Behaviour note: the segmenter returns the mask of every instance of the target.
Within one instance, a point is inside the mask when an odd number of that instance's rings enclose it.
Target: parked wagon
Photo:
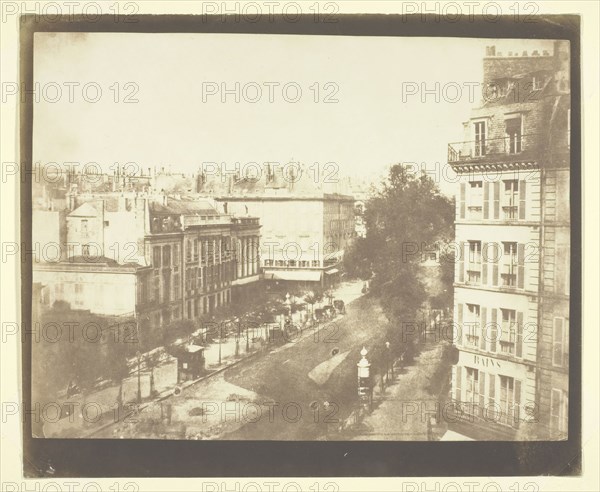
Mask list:
[[[340,300],[338,299],[333,301],[333,305],[335,309],[338,314],[344,314],[346,313],[345,304],[343,300]]]

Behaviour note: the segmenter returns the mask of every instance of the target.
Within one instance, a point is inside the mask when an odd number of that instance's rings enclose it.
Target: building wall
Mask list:
[[[59,261],[67,256],[66,239],[66,220],[65,213],[61,211],[33,210],[32,215],[32,227],[33,257],[33,262],[52,262]]]
[[[325,244],[324,249],[325,253],[331,253],[342,252],[348,248],[355,234],[354,203],[352,200],[343,201],[339,200],[325,200],[323,208],[323,231]]]
[[[558,439],[566,436],[566,416],[568,409],[568,382],[570,235],[569,185],[570,105],[563,44],[554,46],[558,56],[503,57],[493,56],[484,59],[484,84],[496,84],[496,80],[517,75],[522,98],[486,102],[472,112],[471,119],[464,124],[465,142],[449,148],[449,159],[460,178],[457,188],[456,221],[457,260],[454,310],[455,332],[454,342],[459,350],[459,361],[452,370],[452,398],[461,401],[477,399],[475,413],[479,412],[475,427],[484,432],[480,436],[503,435],[508,438]],[[503,383],[505,402],[511,399],[513,410],[504,404],[505,421],[486,420],[481,412],[483,406],[497,403]],[[478,155],[475,139],[475,123],[484,121],[486,142],[484,155]],[[534,71],[547,70],[544,88],[536,92],[526,85]],[[507,121],[520,116],[520,141],[518,147],[509,139]],[[513,249],[504,243],[516,243],[516,256]],[[511,416],[518,410],[520,417],[516,420]],[[482,242],[479,254],[477,241]]]
[[[488,56],[483,59],[484,80],[484,84],[502,78],[540,70],[551,70],[555,69],[555,59],[553,55],[544,56],[540,53],[541,56],[531,56],[533,53],[528,53],[529,56],[523,56],[523,52],[515,52],[516,56],[508,56],[508,52],[502,53],[500,56],[497,52],[494,56]]]
[[[282,262],[296,261],[296,266],[304,265],[304,268],[315,267],[322,267],[324,253],[323,216],[323,202],[319,200],[271,200],[267,199],[245,200],[224,200],[228,201],[229,211],[236,215],[245,216],[247,207],[249,215],[259,217],[261,226],[261,236],[260,255],[262,267],[285,266]],[[309,262],[304,264],[299,262]]]
[[[118,271],[104,272],[92,267],[85,268],[89,271],[82,270],[61,268],[57,265],[46,270],[37,269],[33,271],[34,282],[40,282],[43,286],[42,297],[47,305],[52,306],[55,301],[65,301],[69,303],[72,309],[88,310],[95,314],[108,315],[135,314],[138,297],[138,283],[135,272],[126,272]]]

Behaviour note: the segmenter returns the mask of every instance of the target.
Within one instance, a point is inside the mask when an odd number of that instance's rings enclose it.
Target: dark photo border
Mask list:
[[[70,439],[33,438],[31,428],[31,358],[31,337],[24,336],[22,358],[24,407],[23,438],[25,476],[34,478],[49,460],[55,470],[54,477],[390,477],[581,475],[581,224],[581,121],[580,17],[575,15],[537,16],[519,20],[505,15],[493,22],[477,16],[451,21],[438,17],[417,15],[338,15],[317,23],[312,15],[303,15],[294,23],[277,15],[254,22],[242,22],[234,16],[168,15],[137,15],[132,23],[115,22],[114,16],[104,15],[92,22],[79,16],[50,21],[39,16],[25,15],[20,18],[20,83],[26,87],[33,87],[33,38],[35,32],[223,33],[326,35],[331,36],[361,36],[564,39],[571,42],[571,92],[572,96],[571,155],[571,255],[569,423],[569,439],[557,442],[377,442],[205,441]],[[20,105],[21,202],[21,242],[25,251],[32,248],[32,157],[33,95],[26,94]],[[24,255],[22,262],[22,325],[31,327],[32,273],[32,256]]]

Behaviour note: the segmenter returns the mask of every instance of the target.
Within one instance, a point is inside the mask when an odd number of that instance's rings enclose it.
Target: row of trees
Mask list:
[[[62,395],[69,384],[74,383],[82,389],[93,386],[100,376],[119,382],[129,374],[127,359],[134,356],[142,348],[135,320],[97,316],[86,311],[72,310],[67,303],[57,302],[52,309],[45,310],[37,321],[36,332],[32,333],[32,365],[33,387],[39,399],[54,401]]]
[[[412,322],[417,322],[419,310],[431,300],[422,281],[422,254],[440,242],[453,240],[454,204],[452,200],[441,193],[436,183],[424,173],[416,174],[407,167],[397,163],[391,167],[387,177],[378,188],[372,190],[370,199],[366,202],[363,217],[366,228],[366,237],[357,239],[345,256],[345,269],[352,276],[370,281],[371,293],[379,297],[383,309],[390,322],[388,338],[396,350],[409,354],[414,350],[416,340],[403,332],[402,327]],[[445,296],[437,301],[447,303],[452,299],[453,263],[450,258],[440,262],[441,271],[440,278],[444,285]]]

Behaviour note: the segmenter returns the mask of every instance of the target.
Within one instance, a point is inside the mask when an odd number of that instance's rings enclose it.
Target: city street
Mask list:
[[[368,297],[362,297],[347,305],[347,314],[328,325],[322,326],[319,331],[281,348],[251,364],[236,366],[224,372],[226,381],[257,393],[260,399],[271,403],[271,411],[263,413],[261,418],[242,427],[224,437],[231,439],[244,439],[297,440],[323,438],[338,427],[337,423],[347,418],[357,403],[357,363],[360,359],[360,351],[363,345],[371,352],[366,356],[374,363],[385,341],[384,337],[387,321],[376,302]],[[324,403],[329,402],[329,409]]]
[[[185,388],[181,393],[149,405],[138,414],[103,430],[95,437],[180,438],[211,439],[263,439],[267,440],[349,438],[337,433],[339,426],[357,406],[357,365],[363,345],[369,350],[368,357],[375,367],[382,352],[387,321],[376,301],[369,297],[361,297],[362,282],[342,284],[336,291],[336,297],[347,302],[347,314],[303,333],[289,343],[241,361],[219,373]]]

